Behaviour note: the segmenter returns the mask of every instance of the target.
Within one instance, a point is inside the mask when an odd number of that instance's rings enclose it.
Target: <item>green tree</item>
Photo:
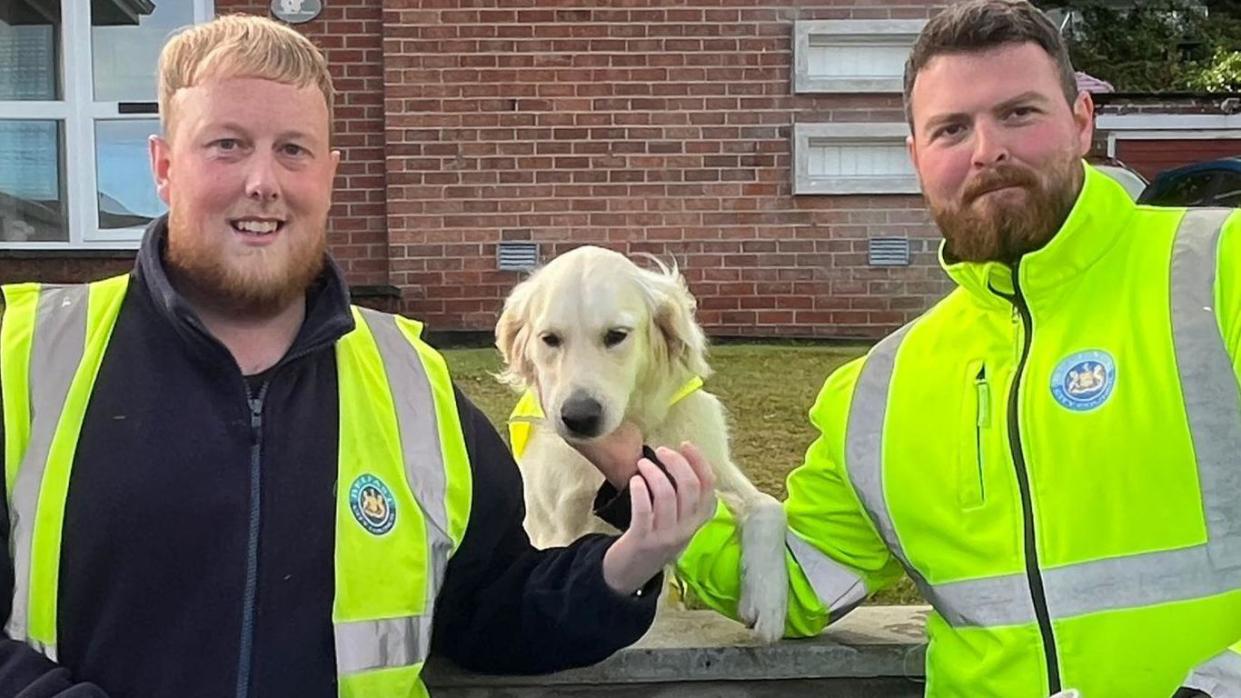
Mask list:
[[[1043,9],[1072,9],[1076,14],[1064,31],[1076,69],[1111,82],[1118,91],[1156,92],[1171,91],[1236,91],[1241,89],[1241,0],[1207,0],[1201,3],[1182,0],[1138,0],[1126,7],[1104,0],[1050,0],[1037,3]]]

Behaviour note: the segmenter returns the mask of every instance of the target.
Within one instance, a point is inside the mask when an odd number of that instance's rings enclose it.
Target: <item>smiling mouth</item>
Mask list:
[[[286,221],[268,220],[238,219],[229,221],[230,225],[235,233],[250,237],[260,238],[270,236],[283,229]]]

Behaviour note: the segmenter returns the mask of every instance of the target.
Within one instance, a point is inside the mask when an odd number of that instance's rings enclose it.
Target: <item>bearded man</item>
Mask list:
[[[913,47],[905,72],[908,148],[934,219],[944,235],[940,262],[958,287],[934,307],[828,378],[810,416],[820,434],[788,481],[789,636],[811,636],[906,571],[935,609],[928,619],[927,695],[1041,698],[1058,693],[1093,697],[1162,698],[1177,695],[1241,696],[1241,254],[1241,217],[1233,210],[1136,207],[1122,187],[1083,162],[1094,134],[1091,95],[1080,91],[1057,27],[1026,1],[968,0],[932,18]],[[741,533],[723,508],[678,560],[678,573],[696,596],[730,617],[739,617]],[[616,488],[633,473],[642,438],[629,427],[593,447],[593,459]],[[622,518],[603,491],[603,512],[615,523]]]

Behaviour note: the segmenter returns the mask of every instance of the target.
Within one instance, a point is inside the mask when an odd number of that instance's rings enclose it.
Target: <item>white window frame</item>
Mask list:
[[[1103,114],[1096,117],[1096,129],[1107,132],[1107,156],[1116,157],[1118,140],[1192,140],[1237,139],[1241,143],[1241,114],[1147,114],[1113,115]]]
[[[98,121],[159,119],[157,114],[119,114],[117,102],[93,102],[93,72],[90,3],[79,0],[61,0],[60,46],[62,54],[62,69],[63,99],[58,101],[0,101],[0,120],[53,120],[61,122],[64,136],[61,173],[64,180],[69,241],[16,242],[0,240],[0,249],[25,250],[137,249],[143,228],[100,229],[98,225],[98,199],[95,142],[95,125]],[[206,22],[215,17],[214,0],[191,0],[194,24]]]
[[[794,70],[793,89],[796,94],[813,93],[903,93],[903,71],[895,75],[883,77],[868,76],[848,77],[830,77],[811,74],[810,60],[811,46],[824,43],[853,44],[886,44],[897,43],[911,47],[928,20],[924,19],[904,20],[832,20],[796,21],[794,28]]]
[[[849,177],[845,176],[817,177],[811,175],[809,168],[811,149],[822,144],[879,142],[904,145],[909,132],[905,123],[856,123],[829,122],[793,124],[793,195],[909,194],[919,194],[920,188],[916,174],[880,177],[872,176]]]

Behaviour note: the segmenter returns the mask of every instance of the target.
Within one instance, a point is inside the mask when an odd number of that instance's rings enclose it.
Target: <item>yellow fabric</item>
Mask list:
[[[542,409],[537,396],[533,390],[527,389],[521,396],[511,412],[508,423],[511,449],[515,457],[520,460],[533,433],[532,423],[544,419],[545,415]],[[676,404],[704,386],[704,379],[699,376],[694,376],[680,387],[670,400],[670,405]]]
[[[28,375],[36,308],[41,287],[36,282],[3,287],[4,299],[8,310],[0,319],[0,398],[3,402],[6,477],[6,492],[12,493],[20,463],[30,436],[30,415]]]
[[[59,590],[60,543],[64,520],[64,507],[79,434],[96,377],[128,284],[128,274],[91,284],[88,302],[85,350],[82,361],[70,385],[63,411],[52,441],[40,491],[33,532],[28,637],[52,648],[56,645],[58,594],[51,590]]]
[[[418,615],[426,611],[430,554],[425,517],[407,479],[395,408],[384,366],[370,331],[358,310],[354,309],[355,329],[336,343],[340,424],[336,518],[334,623]],[[359,525],[351,508],[351,486],[361,476],[375,476],[386,485],[395,501],[395,522],[390,531],[377,536]]]
[[[420,677],[423,664],[419,663],[413,666],[383,669],[351,675],[341,680],[338,689],[339,698],[426,698],[430,695]]]

